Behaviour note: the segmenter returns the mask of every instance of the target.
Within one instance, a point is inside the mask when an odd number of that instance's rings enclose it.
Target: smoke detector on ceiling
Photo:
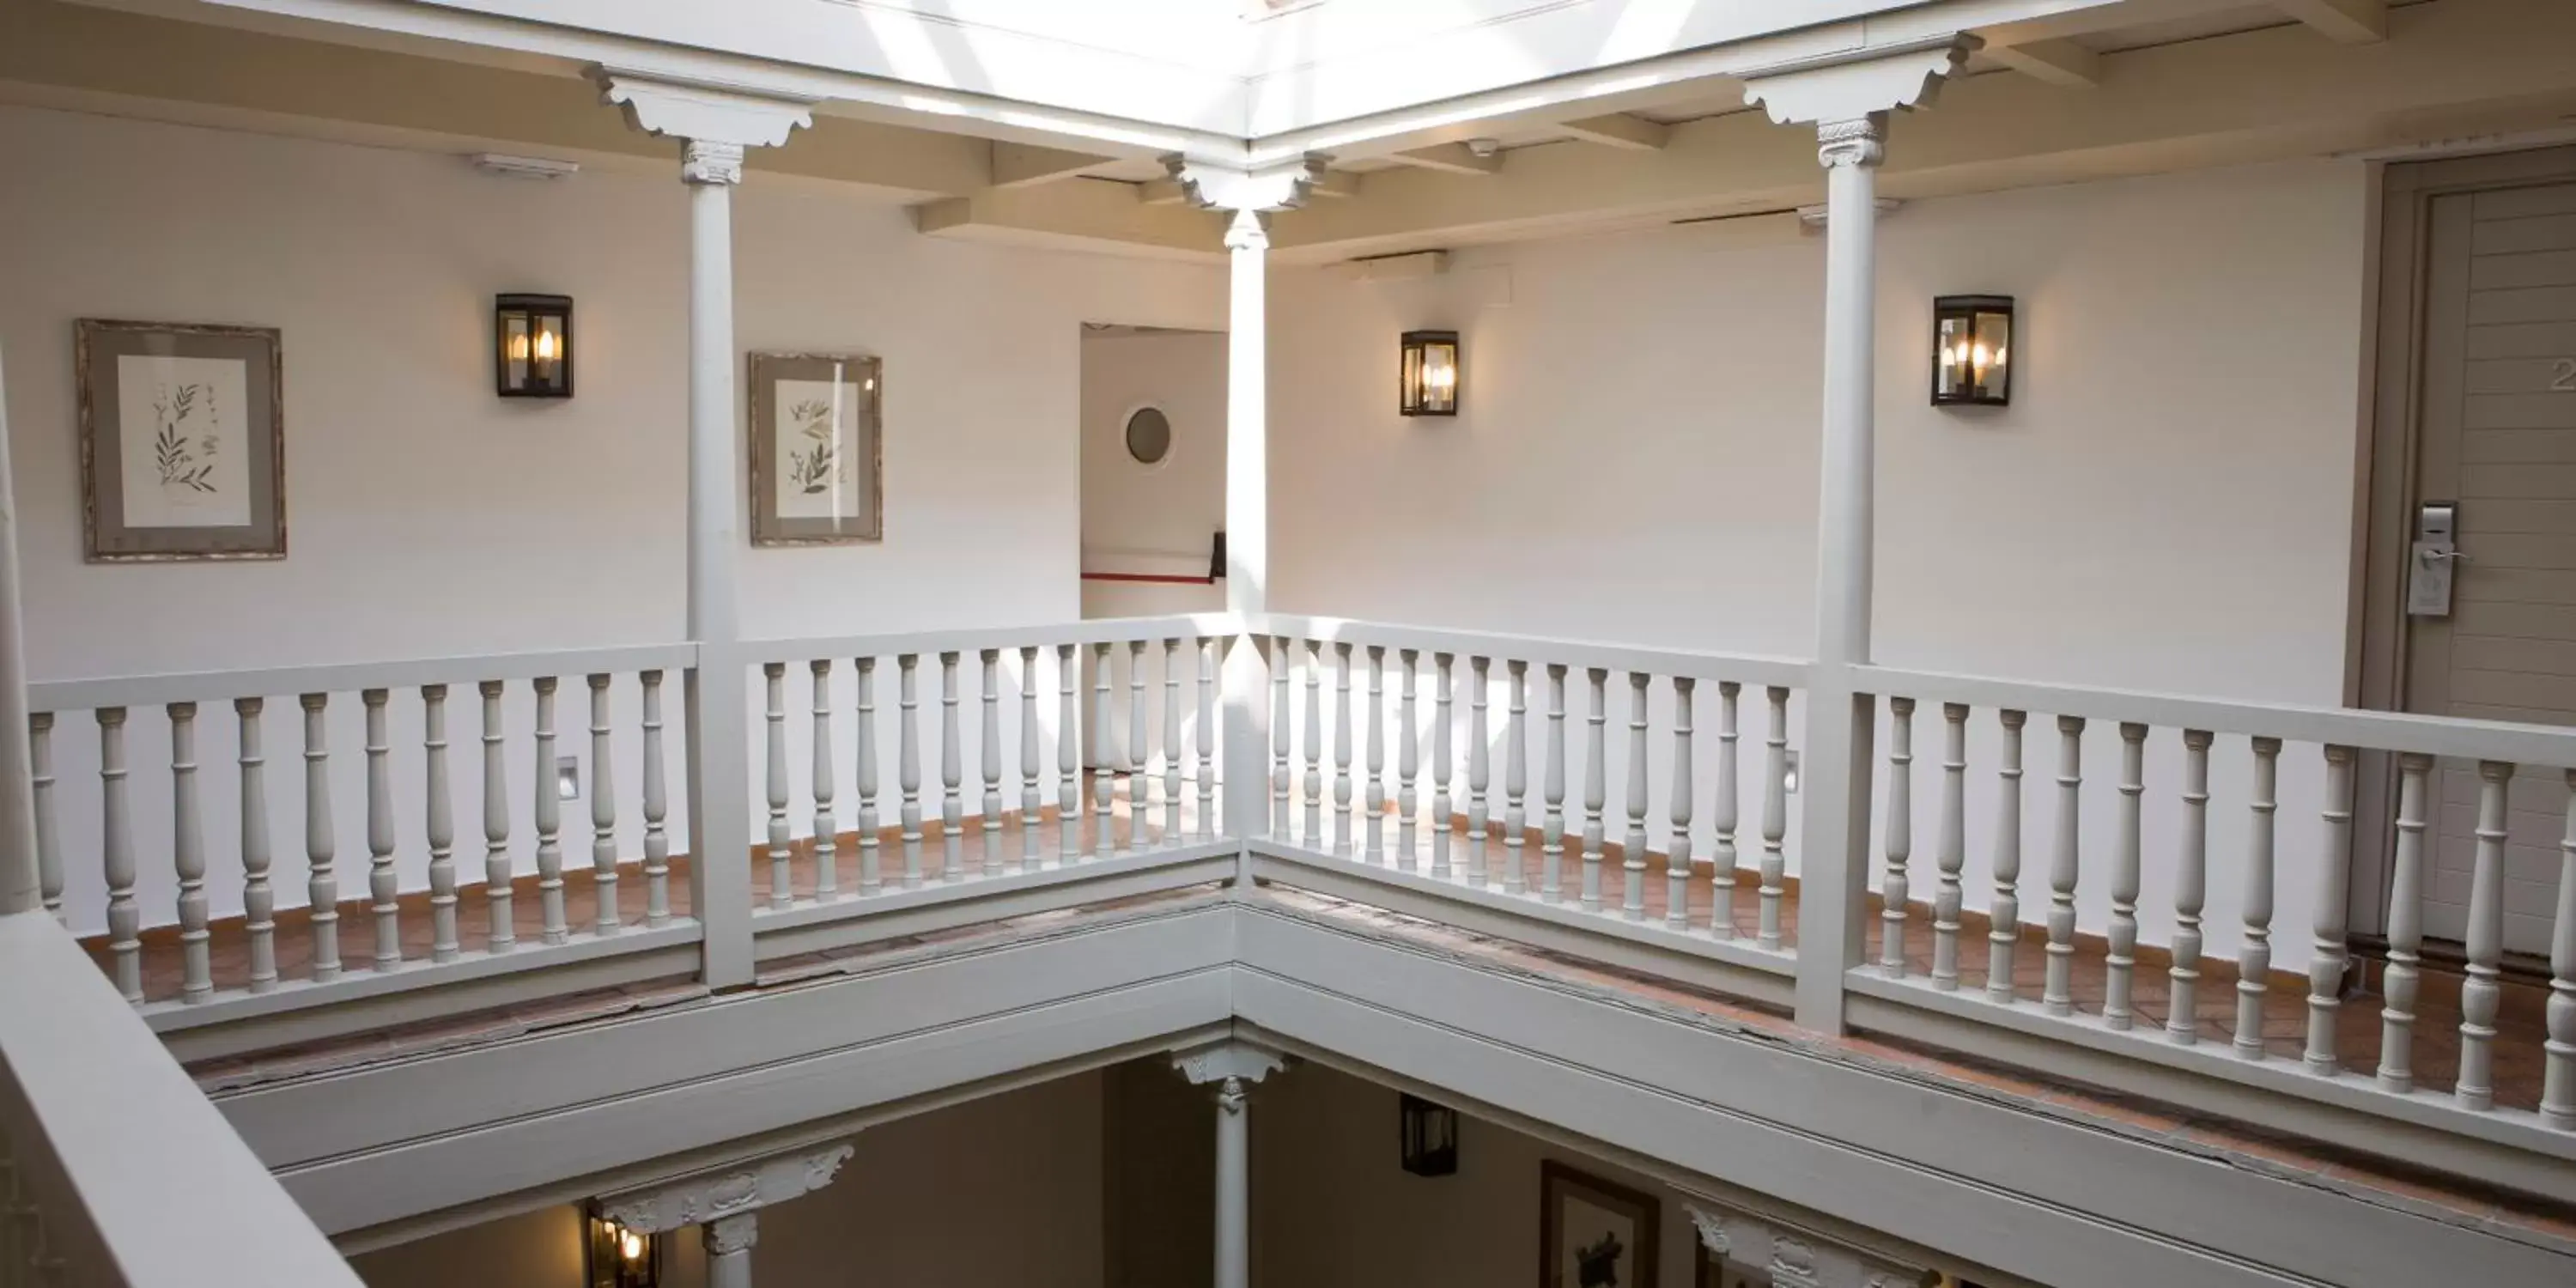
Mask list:
[[[1465,145],[1470,154],[1479,158],[1490,158],[1498,154],[1502,149],[1501,141],[1490,137],[1478,137],[1467,140]]]

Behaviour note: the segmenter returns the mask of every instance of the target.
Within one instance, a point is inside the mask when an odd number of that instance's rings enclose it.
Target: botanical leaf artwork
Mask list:
[[[181,383],[174,386],[164,381],[152,405],[157,430],[154,441],[154,461],[162,488],[212,496],[219,488],[214,479],[215,461],[221,446],[220,417],[215,410],[215,387],[210,383]]]
[[[786,376],[769,379],[762,412],[768,443],[766,476],[761,484],[776,517],[785,520],[826,520],[836,525],[860,519],[874,502],[869,477],[874,465],[871,412],[864,390],[856,380]]]
[[[790,449],[788,478],[800,493],[810,495],[826,493],[836,481],[846,481],[839,454],[834,409],[830,404],[817,400],[803,400],[789,408],[789,415],[807,446]]]

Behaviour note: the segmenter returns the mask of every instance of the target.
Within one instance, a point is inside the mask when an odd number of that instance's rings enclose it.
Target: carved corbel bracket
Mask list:
[[[1745,73],[1746,103],[1764,108],[1776,124],[1851,122],[1932,105],[1943,83],[1960,72],[1969,54],[1983,43],[1977,36],[1959,33],[1887,49],[1843,52]]]
[[[692,183],[739,183],[744,148],[782,145],[797,127],[811,127],[812,101],[776,96],[755,90],[595,65],[589,75],[601,88],[603,102],[620,108],[632,129],[685,141],[687,178]]]
[[[1686,1193],[1684,1205],[1703,1246],[1720,1259],[1764,1269],[1773,1288],[1911,1288],[1922,1275],[1858,1250],[1822,1240],[1809,1233],[1731,1208],[1705,1196]]]
[[[1306,153],[1292,160],[1254,168],[1174,154],[1162,158],[1168,174],[1180,184],[1187,199],[1199,207],[1257,213],[1301,206],[1330,159],[1321,153]]]
[[[1239,1039],[1226,1040],[1174,1052],[1172,1056],[1174,1067],[1193,1085],[1222,1081],[1260,1082],[1270,1073],[1286,1068],[1286,1054],[1261,1045]]]
[[[853,1144],[845,1143],[791,1152],[604,1197],[598,1203],[601,1214],[640,1234],[662,1233],[688,1225],[709,1224],[792,1199],[827,1187],[854,1152]]]

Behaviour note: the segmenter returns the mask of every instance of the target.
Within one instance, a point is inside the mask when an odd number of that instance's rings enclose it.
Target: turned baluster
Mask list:
[[[1164,641],[1163,664],[1164,693],[1162,735],[1160,748],[1163,826],[1161,839],[1166,843],[1178,843],[1182,837],[1182,766],[1183,755],[1178,638],[1168,638]]]
[[[33,813],[41,905],[60,921],[63,917],[64,872],[55,797],[56,779],[52,755],[51,736],[55,721],[53,712],[35,712],[30,715],[30,763]]]
[[[1972,711],[1966,704],[1944,703],[1944,745],[1942,797],[1936,855],[1938,873],[1933,911],[1933,951],[1931,978],[1935,988],[1948,992],[1958,989],[1965,844],[1964,824],[1967,721]]]
[[[644,826],[642,871],[646,885],[645,926],[659,929],[670,921],[667,816],[668,812],[662,696],[663,673],[658,669],[639,672],[641,695],[641,736],[642,814]]]
[[[1759,874],[1757,943],[1768,950],[1783,946],[1783,901],[1785,894],[1785,861],[1784,846],[1787,818],[1787,703],[1789,691],[1781,686],[1766,687],[1768,707],[1764,801],[1762,825],[1763,847]]]
[[[1335,645],[1336,677],[1334,716],[1334,766],[1333,794],[1335,827],[1333,848],[1338,852],[1354,853],[1352,761],[1354,712],[1352,702],[1352,645],[1338,641]]]
[[[1079,862],[1082,852],[1082,832],[1085,800],[1081,791],[1080,762],[1081,730],[1077,687],[1079,674],[1076,645],[1068,643],[1057,646],[1058,686],[1058,776],[1059,840],[1054,866],[1061,867]]]
[[[1720,681],[1716,796],[1712,820],[1713,831],[1711,935],[1721,941],[1737,938],[1735,917],[1739,866],[1737,831],[1740,820],[1739,783],[1739,699],[1742,685],[1734,681]]]
[[[774,909],[787,909],[793,902],[791,834],[787,816],[790,792],[785,728],[784,663],[772,662],[763,664],[766,688],[766,732],[765,771],[767,815],[767,856],[769,867],[769,904]],[[541,781],[540,797],[547,794]]]
[[[965,877],[963,854],[962,753],[960,728],[960,653],[950,651],[939,654],[941,670],[942,736],[941,753],[943,849],[942,881],[959,882]]]
[[[623,919],[619,902],[621,887],[617,835],[612,748],[613,728],[610,674],[595,673],[586,677],[590,693],[590,733],[591,737],[590,796],[593,836],[594,934],[611,936],[622,931]]]
[[[447,685],[434,683],[421,686],[424,726],[424,832],[429,854],[428,870],[432,962],[455,961],[461,954],[458,926],[458,901],[454,855],[454,811],[448,755],[447,710]]]
[[[2007,709],[1998,713],[2002,734],[1998,780],[1998,820],[1992,863],[1993,892],[1990,905],[1989,956],[1986,995],[1992,1000],[2009,1004],[2017,1000],[2013,966],[2019,934],[2019,904],[2017,887],[2021,861],[2022,819],[2022,730],[2026,722],[2026,712]]]
[[[2399,755],[2400,785],[2395,824],[2388,920],[2388,955],[2382,983],[2383,1003],[2378,1084],[2386,1090],[2405,1094],[2415,1089],[2412,1059],[2416,1002],[2421,972],[2423,861],[2432,757],[2417,753]],[[2571,808],[2576,808],[2576,794],[2571,794]]]
[[[878,751],[876,728],[876,657],[861,656],[854,659],[857,696],[854,733],[858,802],[854,825],[856,832],[858,894],[863,898],[877,894],[882,889]]]
[[[1016,681],[1020,699],[1019,728],[1021,784],[1019,796],[1019,842],[1014,869],[1018,871],[1035,871],[1040,863],[1040,831],[1043,826],[1039,777],[1041,768],[1037,692],[1039,649],[1034,645],[1019,648],[1021,668]]]
[[[95,710],[94,717],[99,730],[103,865],[108,893],[106,916],[113,977],[122,995],[132,1002],[142,1000],[140,952],[140,912],[135,900],[136,867],[132,841],[125,742],[126,708],[114,707]]]
[[[2502,901],[2507,833],[2508,788],[2515,766],[2507,762],[2481,760],[2475,855],[2466,931],[2466,975],[2459,994],[2461,1011],[2459,1069],[2455,1085],[2455,1102],[2461,1109],[2488,1111],[2493,1105],[2492,1067],[2495,1027],[2501,1000],[2500,971],[2503,925]]]
[[[1890,745],[1888,757],[1888,795],[1885,818],[1885,866],[1881,884],[1881,935],[1880,970],[1890,978],[1904,978],[1908,968],[1906,956],[1910,887],[1908,867],[1912,845],[1912,718],[1916,703],[1911,697],[1890,697]]]
[[[1431,754],[1433,779],[1431,876],[1445,880],[1451,876],[1453,805],[1451,786],[1453,767],[1453,653],[1435,652],[1435,718],[1432,726],[1433,744]]]
[[[1366,757],[1366,789],[1363,802],[1366,821],[1362,841],[1363,856],[1368,863],[1380,865],[1384,864],[1383,817],[1385,805],[1384,648],[1373,644],[1367,650],[1368,670],[1368,711]]]
[[[1196,779],[1197,833],[1204,838],[1215,838],[1222,830],[1216,814],[1216,785],[1215,752],[1218,716],[1217,697],[1218,656],[1223,643],[1215,638],[1199,637],[1193,639],[1193,649],[1199,665],[1195,773]]]
[[[1467,881],[1471,886],[1482,887],[1487,884],[1487,847],[1489,831],[1488,794],[1490,774],[1490,736],[1488,720],[1490,658],[1474,655],[1470,659],[1471,674],[1470,713],[1467,833]]]
[[[504,684],[500,681],[482,681],[478,687],[482,700],[481,739],[482,745],[484,829],[487,843],[485,881],[487,912],[487,952],[504,954],[515,947],[513,864],[509,850],[510,814],[507,802],[503,704]]]
[[[1674,930],[1686,930],[1689,924],[1687,898],[1692,859],[1694,698],[1695,682],[1691,677],[1675,676],[1672,681],[1675,702],[1674,757],[1669,789],[1671,830],[1667,856],[1667,925]]]
[[[2122,755],[2116,853],[2111,893],[2111,916],[2107,938],[2104,1020],[2108,1028],[2126,1031],[2134,1026],[2133,980],[2138,927],[2136,909],[2141,877],[2142,847],[2141,843],[2144,744],[2149,729],[2145,724],[2121,723]]]
[[[1126,849],[1132,854],[1145,848],[1152,816],[1151,779],[1147,764],[1152,741],[1147,698],[1145,644],[1143,639],[1129,642],[1130,682],[1131,699],[1126,744],[1127,809],[1129,821]]]
[[[306,846],[308,855],[308,915],[315,945],[311,969],[311,979],[317,983],[335,981],[341,973],[338,926],[338,889],[335,870],[336,842],[329,787],[326,710],[328,694],[301,694],[300,703],[305,714],[304,733]]]
[[[555,704],[556,677],[540,677],[535,680],[535,792],[533,813],[543,942],[552,945],[566,942],[569,936],[559,839],[560,821],[560,798],[557,784]]]
[[[1589,705],[1587,714],[1584,819],[1582,838],[1582,878],[1578,905],[1586,912],[1599,912],[1602,906],[1602,865],[1605,844],[1606,766],[1605,741],[1607,717],[1606,681],[1608,672],[1601,668],[1588,668]]]
[[[2208,751],[2214,739],[2210,731],[2185,729],[2183,736],[2186,753],[2182,799],[2184,805],[2175,898],[2176,928],[2173,940],[2167,1038],[2180,1046],[2196,1044],[2198,1034],[2197,987],[2203,942],[2202,912],[2205,901],[2207,857]]]
[[[373,968],[380,972],[396,969],[402,961],[399,921],[398,880],[395,868],[396,827],[393,812],[388,723],[389,690],[370,689],[362,691],[367,777],[367,835],[370,854],[369,891],[374,939]]]
[[[244,874],[243,908],[250,967],[249,990],[255,994],[274,990],[278,981],[274,935],[274,895],[271,883],[272,852],[265,787],[265,757],[261,733],[262,697],[235,699],[238,736],[237,762],[240,784],[240,845]]]
[[[1527,674],[1525,661],[1507,660],[1509,718],[1507,723],[1503,887],[1507,893],[1520,894],[1526,891],[1525,843],[1526,839]]]
[[[898,658],[898,761],[899,835],[902,852],[902,886],[908,890],[923,886],[920,733],[919,725],[918,654],[900,654]]]
[[[1328,841],[1322,830],[1323,775],[1322,770],[1323,751],[1321,709],[1322,654],[1320,641],[1308,640],[1306,651],[1305,681],[1303,807],[1303,843],[1310,848],[1326,848]]]
[[[205,858],[197,776],[195,740],[196,703],[190,702],[169,703],[166,709],[170,724],[173,815],[173,859],[178,884],[177,905],[183,961],[182,999],[189,1002],[205,1001],[212,993],[209,917],[205,881]]]
[[[981,650],[982,674],[982,720],[979,743],[980,751],[979,782],[981,796],[978,832],[983,851],[983,871],[986,876],[1000,876],[1005,870],[1001,745],[1002,741],[999,707],[1000,650],[989,648]]]
[[[2539,1113],[2549,1127],[2576,1131],[2576,769],[2563,775],[2568,791],[2550,951],[2551,987],[2545,1007],[2544,1078]]]
[[[836,791],[833,752],[831,680],[835,662],[827,657],[809,660],[811,721],[810,774],[813,811],[814,898],[818,904],[838,900]],[[594,768],[595,781],[605,781],[598,767]]]
[[[1293,822],[1293,778],[1291,766],[1293,737],[1292,672],[1295,664],[1292,643],[1284,637],[1268,637],[1266,649],[1271,685],[1272,760],[1270,778],[1272,804],[1271,825],[1272,835],[1284,841],[1291,835]]]
[[[1646,820],[1649,808],[1649,705],[1651,676],[1641,672],[1630,672],[1631,699],[1627,761],[1627,807],[1628,825],[1623,844],[1623,914],[1628,921],[1643,921],[1646,912],[1645,895],[1648,840]]]
[[[2253,737],[2254,773],[2250,807],[2250,828],[2243,897],[2243,926],[2236,985],[2236,1027],[2231,1046],[2239,1057],[2251,1060],[2264,1059],[2262,1026],[2265,995],[2268,987],[2271,956],[2269,939],[2274,899],[2276,788],[2279,738]]]
[[[1420,757],[1417,692],[1418,649],[1399,649],[1400,678],[1398,752],[1398,789],[1399,839],[1396,862],[1400,870],[1410,872],[1416,869],[1419,832],[1417,781]]]
[[[2322,813],[2325,833],[2314,912],[2315,935],[2309,969],[2310,985],[2305,1065],[2312,1072],[2331,1077],[2340,1073],[2336,1026],[2346,965],[2347,946],[2345,922],[2352,839],[2355,749],[2330,744],[2323,749],[2327,763],[2326,801]]]
[[[1112,671],[1110,645],[1104,642],[1094,645],[1095,686],[1092,749],[1093,802],[1098,821],[1094,842],[1094,853],[1105,858],[1112,852],[1114,836],[1115,794],[1112,747]]]
[[[1566,763],[1565,721],[1566,711],[1565,684],[1567,666],[1551,663],[1547,668],[1548,687],[1547,716],[1548,720],[1543,789],[1541,898],[1547,903],[1563,902],[1563,861],[1565,833]]]
[[[2080,717],[2060,715],[2057,719],[2061,742],[2056,782],[2059,790],[2051,868],[2051,905],[2047,923],[2042,1004],[2049,1013],[2061,1016],[2073,1015],[2072,982],[2076,918],[2075,901],[2080,869],[2081,740],[2086,721]]]

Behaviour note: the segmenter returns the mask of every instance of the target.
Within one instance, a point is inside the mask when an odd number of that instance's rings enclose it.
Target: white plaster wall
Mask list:
[[[0,187],[0,330],[34,680],[670,641],[683,632],[686,195],[676,178],[596,171],[548,184],[486,177],[460,158],[0,107],[0,138],[23,181]],[[736,197],[737,339],[740,349],[869,350],[886,359],[886,541],[872,545],[740,552],[743,628],[750,637],[836,634],[1072,619],[1078,615],[1080,321],[1207,327],[1222,321],[1223,277],[1209,268],[1011,249],[918,237],[902,211],[837,189],[754,174]],[[254,324],[283,329],[290,558],[265,564],[90,565],[82,563],[72,320],[82,316]],[[576,296],[578,397],[563,404],[510,403],[492,395],[487,347],[491,295],[518,288]],[[56,735],[75,926],[98,924],[94,732],[80,715]],[[140,711],[130,731],[146,923],[168,920],[167,725]],[[230,711],[200,716],[216,915],[238,910]],[[275,700],[266,719],[281,906],[301,903],[298,715]],[[344,694],[332,727],[343,893],[361,890],[366,856],[357,700]],[[396,694],[392,735],[406,888],[420,887],[418,699]],[[452,700],[457,816],[470,838],[481,812],[472,693]],[[527,872],[530,697],[515,685],[508,712],[520,868]],[[619,681],[623,852],[639,854],[633,680]],[[563,753],[587,756],[587,693],[572,678],[562,701]],[[797,793],[805,792],[806,675],[799,666],[789,689]],[[879,723],[890,784],[895,738],[890,661]],[[566,851],[585,853],[587,803],[567,806]],[[850,721],[839,729],[847,827]],[[978,763],[970,698],[966,764]],[[1052,765],[1053,702],[1042,703]]]
[[[2341,693],[2365,263],[2366,176],[2360,163],[2320,161],[1914,202],[1880,225],[1876,656],[1888,664],[2070,683],[2333,705]],[[1465,251],[1447,278],[1371,285],[1317,272],[1283,274],[1273,293],[1273,604],[1281,610],[1735,652],[1807,655],[1811,650],[1822,277],[1822,239],[1724,223]],[[2014,406],[1987,415],[1927,406],[1930,298],[1970,291],[2014,294],[2020,302]],[[2284,965],[2304,960],[2321,772],[2315,748],[2283,752],[2277,952]],[[1392,410],[1396,334],[1420,326],[1457,326],[1465,341],[1465,408],[1455,421],[1403,421]],[[2211,950],[2234,951],[2249,751],[2223,739],[2212,768]],[[2165,731],[2149,756],[2144,923],[2151,943],[2168,937],[2180,747]],[[2117,730],[2089,732],[2083,925],[2105,923]],[[2028,730],[2024,913],[2044,910],[2057,731],[2043,716]],[[1970,750],[1968,906],[1983,908],[1992,835],[1992,714],[1981,712]],[[1930,893],[1939,743],[1937,708],[1917,715],[1915,897]],[[1700,854],[1707,854],[1715,694],[1700,695]],[[1614,838],[1625,758],[1615,722],[1611,746]],[[1746,694],[1748,792],[1762,713]],[[1657,703],[1655,759],[1669,746],[1667,700]],[[1665,784],[1656,782],[1653,835],[1662,847]],[[1613,679],[1611,719],[1625,720],[1626,699]]]
[[[895,1283],[933,1288],[978,1288],[1001,1283],[1043,1288],[1099,1288],[1103,1281],[1100,1181],[1103,1152],[1100,1077],[1088,1072],[869,1128],[853,1138],[854,1153],[830,1188],[760,1213],[752,1274],[763,1285],[821,1288]],[[352,1263],[370,1288],[415,1288],[471,1283],[486,1288],[560,1288],[581,1283],[583,1226],[578,1207],[555,1206],[360,1255]],[[678,1237],[666,1264],[668,1288],[700,1288],[705,1283],[703,1253],[694,1229]],[[1008,1214],[1008,1237],[993,1237],[996,1214]]]

